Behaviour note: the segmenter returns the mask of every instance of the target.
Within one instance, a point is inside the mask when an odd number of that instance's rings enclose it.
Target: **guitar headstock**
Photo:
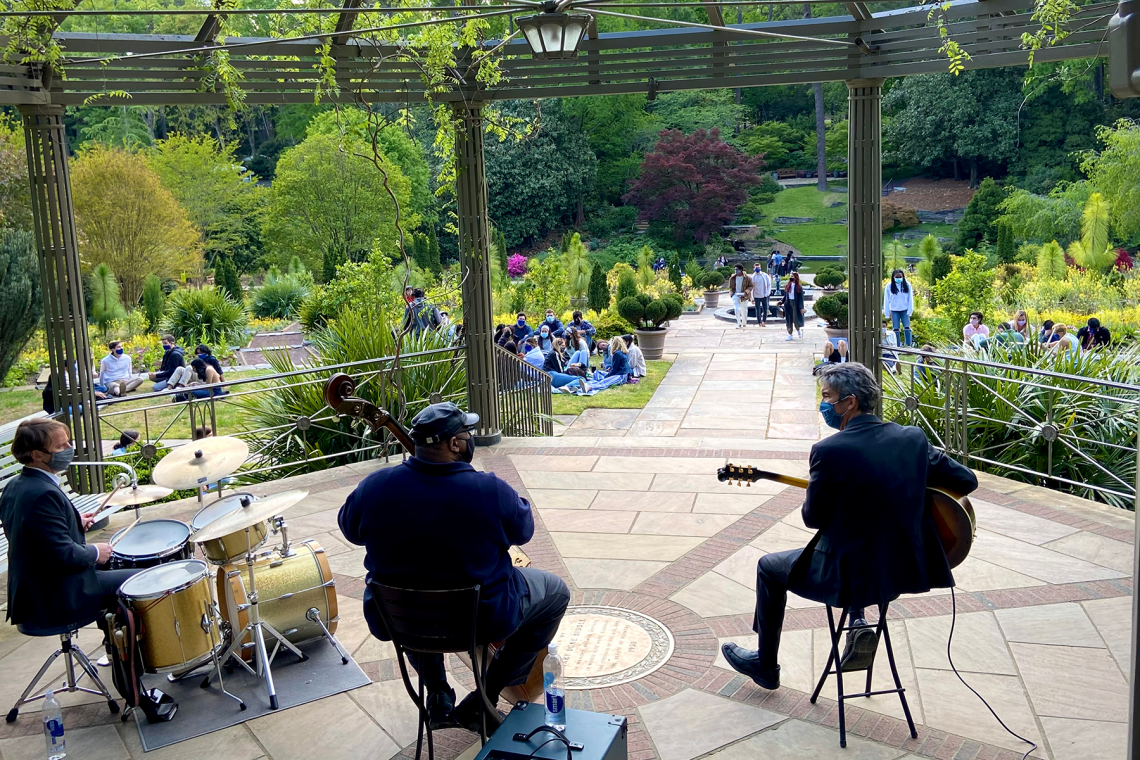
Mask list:
[[[735,483],[739,486],[746,484],[749,488],[753,482],[761,479],[760,471],[750,465],[745,466],[741,465],[727,464],[725,467],[719,468],[717,473],[718,481],[722,482]]]

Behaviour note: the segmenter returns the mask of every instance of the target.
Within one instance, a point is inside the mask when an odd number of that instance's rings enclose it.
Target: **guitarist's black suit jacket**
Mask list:
[[[863,607],[893,600],[901,594],[915,594],[955,584],[932,519],[924,504],[927,485],[967,494],[977,489],[977,479],[972,471],[931,446],[920,428],[882,422],[877,416],[866,414],[851,419],[843,430],[813,445],[810,456],[810,479],[801,513],[805,525],[819,531],[794,564],[791,587],[800,594],[835,607]]]

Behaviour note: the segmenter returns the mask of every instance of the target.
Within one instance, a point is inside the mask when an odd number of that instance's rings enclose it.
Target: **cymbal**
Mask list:
[[[190,537],[190,542],[199,543],[211,541],[236,532],[280,514],[301,501],[310,493],[306,490],[290,490],[262,498],[220,517],[206,525]]]
[[[244,440],[233,437],[212,437],[191,442],[174,449],[159,461],[152,472],[152,481],[159,485],[174,489],[189,489],[220,480],[234,473],[245,461],[249,453],[249,446]]]
[[[137,506],[158,501],[172,494],[174,489],[156,485],[142,485],[135,487],[124,487],[115,492],[106,502],[106,506]]]

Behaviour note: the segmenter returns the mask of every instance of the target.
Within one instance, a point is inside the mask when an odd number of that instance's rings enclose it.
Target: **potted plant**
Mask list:
[[[666,334],[663,324],[680,316],[683,310],[683,300],[678,294],[667,294],[656,300],[646,294],[640,292],[637,296],[626,297],[617,304],[618,315],[634,325],[639,347],[647,360],[660,359],[663,353]]]
[[[845,292],[838,292],[823,296],[814,303],[815,314],[827,321],[825,332],[829,338],[840,338],[847,339],[849,326],[848,315],[849,293]]]
[[[825,265],[814,275],[814,284],[826,291],[834,291],[841,287],[845,283],[847,278],[845,274],[832,265]]]
[[[725,275],[718,271],[714,270],[705,273],[702,279],[701,285],[703,289],[704,306],[714,309],[718,307],[720,293],[719,288],[725,281]]]

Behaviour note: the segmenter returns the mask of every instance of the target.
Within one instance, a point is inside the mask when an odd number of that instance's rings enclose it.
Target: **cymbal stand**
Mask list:
[[[273,529],[275,533],[280,533],[282,542],[279,551],[279,553],[282,558],[291,556],[295,553],[291,546],[288,536],[288,527],[283,515],[278,515],[272,518],[273,522]]]
[[[265,680],[270,702],[270,708],[276,710],[279,704],[273,680],[271,667],[272,659],[266,646],[266,634],[277,640],[273,652],[275,656],[282,645],[303,661],[309,658],[271,625],[260,617],[255,577],[255,561],[250,534],[250,527],[246,527],[247,549],[246,559],[248,571],[249,587],[247,591],[248,611],[248,622],[243,629],[235,634],[233,642],[222,658],[234,657],[236,662],[252,674],[261,677]],[[246,633],[251,634],[255,651],[256,669],[250,667],[240,656]]]
[[[247,707],[246,703],[240,698],[225,689],[221,667],[221,659],[218,655],[218,645],[214,637],[214,627],[210,622],[219,618],[220,614],[214,604],[208,601],[203,601],[204,612],[201,622],[202,629],[209,635],[213,668],[217,676],[219,687],[223,694],[238,702],[241,711],[245,711]],[[207,674],[202,684],[202,688],[207,688],[210,684],[210,675]]]
[[[306,617],[309,621],[317,623],[321,629],[325,637],[338,653],[341,658],[343,664],[348,664],[349,658],[347,654],[334,635],[330,632],[325,623],[321,618],[319,609],[316,607],[310,607],[306,613]]]

